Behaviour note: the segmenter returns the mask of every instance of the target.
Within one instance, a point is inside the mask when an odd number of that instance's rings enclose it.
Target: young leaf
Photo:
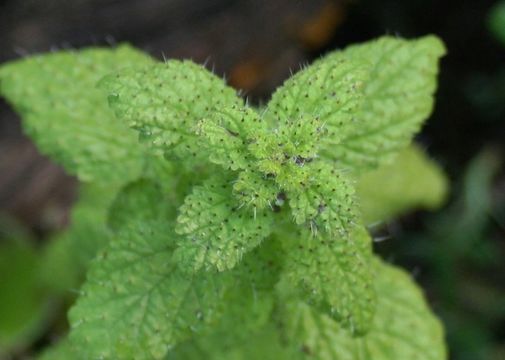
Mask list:
[[[276,200],[281,193],[281,190],[279,186],[265,175],[258,171],[246,171],[239,172],[239,175],[233,186],[233,193],[238,202],[240,207],[244,207],[253,211],[268,209],[274,209]]]
[[[198,275],[189,275],[181,273],[172,257],[176,234],[173,233],[173,223],[168,220],[175,209],[163,196],[158,187],[150,182],[143,181],[125,189],[114,211],[131,212],[131,219],[125,223],[126,216],[111,214],[120,228],[107,248],[93,261],[80,297],[69,315],[72,328],[70,340],[82,359],[162,359],[170,348],[189,337],[213,321],[224,292],[223,282],[227,276],[216,277],[204,272]],[[135,202],[150,204],[151,210],[136,215]],[[157,214],[154,218],[149,214]],[[125,207],[120,209],[122,203]]]
[[[304,297],[309,303],[313,304],[333,318],[339,321],[344,328],[348,329],[354,334],[363,334],[368,330],[375,311],[376,297],[373,285],[373,276],[369,266],[371,254],[370,237],[364,228],[356,228],[351,235],[345,238],[332,237],[328,234],[320,234],[316,238],[304,231],[295,241],[288,244],[290,248],[287,253],[286,274],[289,281],[297,288],[300,284],[304,292]]]
[[[207,270],[214,269],[221,271],[233,268],[241,259],[244,254],[259,245],[265,237],[271,233],[272,212],[268,210],[257,212],[247,208],[239,208],[232,196],[232,185],[229,177],[215,176],[205,181],[203,185],[194,187],[192,192],[186,199],[180,211],[177,221],[176,233],[185,236],[179,239],[176,254],[181,266],[192,271],[197,271],[203,268]]]
[[[206,149],[209,153],[209,158],[211,162],[221,165],[227,169],[233,170],[246,169],[251,166],[251,156],[247,148],[249,143],[253,141],[257,133],[264,131],[262,120],[251,108],[233,106],[228,108],[217,109],[206,118],[199,122],[197,128],[197,134],[201,136],[206,140],[202,145],[206,145]]]
[[[371,224],[380,221],[387,221],[410,209],[417,208],[434,209],[440,206],[447,196],[448,182],[440,167],[433,161],[428,158],[424,152],[418,146],[412,145],[402,151],[392,164],[383,165],[374,171],[363,174],[358,181],[357,192],[362,212],[363,219],[366,224]]]
[[[327,148],[340,141],[340,133],[348,132],[347,128],[354,127],[354,118],[362,99],[362,91],[369,72],[367,62],[359,59],[350,59],[344,56],[323,58],[289,78],[274,94],[268,105],[266,117],[277,124],[308,115],[318,119],[328,131],[328,137],[322,140]]]
[[[207,118],[217,109],[225,107],[242,106],[242,100],[238,97],[233,89],[226,86],[224,82],[201,66],[189,61],[170,60],[165,63],[146,67],[131,68],[106,77],[99,83],[109,94],[109,103],[119,119],[127,122],[130,126],[139,131],[141,140],[145,140],[154,148],[168,156],[183,158],[187,161],[189,157],[203,156],[199,148],[195,132],[197,124],[200,120]]]
[[[363,337],[353,337],[336,322],[327,316],[319,313],[303,302],[287,299],[286,306],[282,312],[281,319],[282,330],[286,339],[291,347],[298,350],[302,358],[337,360],[370,359],[376,360],[409,359],[443,360],[447,358],[442,327],[439,321],[432,313],[428,307],[420,290],[414,283],[408,274],[401,270],[378,260],[374,260],[373,267],[376,277],[375,284],[378,302],[376,311],[370,330]]]
[[[314,233],[321,231],[328,232],[330,236],[337,235],[345,236],[354,225],[356,217],[355,210],[356,206],[354,202],[354,189],[347,177],[341,172],[334,169],[329,165],[321,162],[307,165],[306,170],[310,175],[307,181],[299,183],[299,190],[295,190],[288,192],[289,203],[294,219],[297,224],[309,223],[311,228]]]
[[[279,123],[277,127],[268,131],[263,131],[260,129],[254,133],[255,137],[249,141],[249,151],[254,156],[256,163],[256,167],[267,176],[273,179],[285,190],[298,189],[300,183],[306,180],[308,173],[301,168],[307,163],[310,163],[317,155],[317,148],[324,129],[323,124],[316,118],[310,115],[302,114],[295,119],[286,119]]]
[[[441,41],[434,36],[428,36],[411,41],[392,37],[383,37],[370,42],[351,46],[340,52],[336,52],[324,61],[331,61],[332,58],[339,59],[343,56],[353,62],[369,62],[370,72],[365,84],[363,101],[358,112],[353,114],[353,126],[343,128],[338,137],[338,143],[322,148],[320,154],[324,157],[338,162],[344,166],[359,172],[374,168],[383,163],[390,161],[398,151],[407,146],[414,134],[419,130],[422,123],[431,113],[433,106],[433,94],[436,88],[439,58],[446,53]]]
[[[47,55],[36,56],[8,63],[0,68],[0,94],[8,100],[22,117],[24,128],[43,153],[51,157],[64,166],[67,171],[78,176],[80,180],[106,183],[117,182],[122,183],[137,177],[143,166],[143,150],[136,138],[135,132],[116,119],[109,108],[102,92],[95,87],[97,81],[104,75],[128,66],[154,63],[153,59],[129,46],[123,45],[115,49],[92,48],[80,51],[63,51]]]

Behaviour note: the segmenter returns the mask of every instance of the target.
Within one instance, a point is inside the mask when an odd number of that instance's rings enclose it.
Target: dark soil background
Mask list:
[[[488,189],[493,202],[489,212],[489,220],[476,242],[490,242],[499,261],[475,264],[466,257],[476,248],[470,246],[455,259],[448,253],[435,257],[430,251],[414,253],[423,239],[431,243],[452,230],[465,207],[458,202],[464,187],[462,177],[470,161],[485,147],[499,163],[503,154],[505,142],[505,47],[491,35],[486,25],[489,10],[495,2],[480,0],[353,0],[111,0],[2,0],[0,4],[0,63],[20,56],[55,49],[129,42],[159,58],[189,58],[212,65],[217,73],[226,76],[232,86],[243,89],[251,101],[258,103],[267,100],[273,89],[289,76],[290,71],[328,51],[385,34],[415,37],[434,32],[445,41],[449,52],[443,61],[436,110],[418,138],[447,171],[453,185],[451,201],[440,214],[414,213],[392,224],[385,230],[392,235],[392,240],[376,246],[379,251],[409,269],[417,272],[434,308],[446,323],[451,353],[453,359],[505,359],[505,232],[504,228],[505,180],[503,167],[497,166]],[[65,226],[68,220],[68,210],[75,196],[76,181],[38,153],[30,141],[22,133],[18,117],[0,99],[0,214],[21,224],[43,241],[46,235]],[[455,277],[449,282],[460,284],[453,294],[444,293],[448,283],[442,283],[433,267],[449,262]],[[489,301],[468,302],[469,294],[487,292],[497,301],[497,312],[489,313]],[[457,241],[453,247],[441,247],[449,250],[459,247]]]

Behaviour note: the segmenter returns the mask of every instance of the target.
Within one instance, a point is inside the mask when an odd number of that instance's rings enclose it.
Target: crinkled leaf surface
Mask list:
[[[341,132],[345,133],[350,130],[343,130],[355,126],[354,116],[360,105],[363,95],[363,88],[369,72],[367,62],[356,59],[349,59],[344,56],[323,58],[292,76],[275,92],[267,108],[267,118],[274,123],[281,123],[285,121],[295,120],[305,115],[318,119],[328,132],[327,137],[322,140],[325,147],[330,147],[339,142]]]
[[[169,355],[169,359],[188,359],[192,358],[211,359],[228,358],[230,349],[233,349],[232,354],[239,350],[242,355],[257,358],[251,353],[242,353],[248,343],[260,335],[264,328],[269,325],[274,305],[273,289],[278,280],[283,260],[281,245],[275,238],[269,238],[254,250],[244,256],[244,260],[231,271],[234,284],[227,292],[222,304],[223,313],[218,323],[207,331],[188,342],[180,344]],[[266,356],[273,357],[274,353]]]
[[[214,75],[202,66],[189,61],[170,60],[165,63],[144,67],[132,68],[104,78],[99,85],[109,93],[109,103],[119,119],[125,121],[132,127],[139,131],[141,140],[148,142],[152,147],[168,156],[183,158],[186,162],[193,158],[202,158],[206,154],[202,154],[196,140],[196,127],[199,121],[210,116],[214,110],[227,106],[242,106],[242,101],[233,89],[226,86],[223,80]]]
[[[214,163],[221,165],[227,169],[233,170],[246,169],[251,166],[251,156],[248,150],[249,143],[254,141],[254,138],[258,132],[264,131],[264,126],[261,119],[253,109],[245,107],[232,106],[215,109],[213,113],[198,123],[197,130],[198,134],[207,140],[202,145],[207,145],[205,150],[209,152],[209,159]]]
[[[355,208],[354,189],[349,179],[341,172],[334,169],[329,165],[321,162],[316,164],[307,166],[307,171],[309,175],[307,181],[300,183],[300,190],[288,192],[289,203],[294,219],[297,224],[309,223],[311,228],[314,233],[321,231],[329,234],[329,236],[335,236],[339,235],[344,236],[353,228],[356,217]]]
[[[122,183],[137,177],[143,166],[143,150],[134,131],[117,119],[107,105],[107,100],[102,91],[96,88],[96,82],[106,74],[128,66],[154,63],[154,60],[145,54],[125,45],[112,49],[91,48],[80,51],[62,51],[51,54],[30,57],[8,63],[0,68],[0,92],[23,118],[23,127],[44,154],[48,155],[64,166],[67,171],[78,176],[80,180],[106,183],[117,182]]]
[[[444,334],[440,321],[434,316],[426,303],[422,293],[408,274],[397,268],[375,259],[373,268],[376,274],[375,286],[378,300],[377,310],[371,327],[367,334],[361,337],[353,337],[335,321],[325,315],[319,313],[304,302],[295,301],[287,302],[282,322],[284,335],[289,344],[296,349],[303,358],[342,360],[368,359],[373,360],[402,360],[407,359],[444,360],[447,356],[444,341]]]
[[[233,193],[239,204],[240,208],[244,207],[253,211],[266,209],[273,209],[278,197],[282,190],[278,185],[267,176],[256,170],[249,171],[247,170],[241,172],[233,185]]]
[[[300,189],[310,175],[309,171],[303,168],[306,163],[310,163],[317,155],[317,149],[323,129],[321,122],[316,118],[305,114],[295,119],[284,120],[277,124],[278,127],[264,131],[260,128],[254,133],[255,137],[250,140],[249,150],[254,157],[256,168],[268,178],[273,181],[281,188],[287,191]]]
[[[414,134],[419,131],[422,123],[431,113],[434,101],[433,96],[437,84],[438,64],[439,58],[445,54],[445,47],[436,36],[428,36],[413,40],[408,40],[386,36],[369,42],[351,46],[342,51],[337,52],[320,61],[331,62],[332,58],[339,59],[343,56],[351,62],[366,62],[370,65],[368,78],[365,82],[363,100],[358,111],[353,114],[353,125],[340,129],[338,146],[328,146],[320,150],[321,155],[357,172],[363,172],[391,160],[398,151],[407,146]]]
[[[225,176],[214,176],[207,180],[200,186],[195,186],[181,207],[176,229],[177,233],[184,236],[179,239],[176,255],[182,267],[191,271],[196,271],[202,268],[221,271],[233,268],[241,259],[244,254],[260,244],[263,239],[271,233],[272,212],[268,210],[257,212],[247,208],[239,208],[239,204],[232,198],[232,179]]]
[[[410,209],[419,208],[434,209],[440,206],[446,198],[448,190],[448,182],[441,168],[433,161],[428,158],[422,149],[414,144],[402,151],[399,155],[391,164],[383,165],[377,169],[361,176],[358,182],[357,191],[364,221],[368,224],[389,220]]]
[[[331,236],[327,234],[320,234],[314,237],[307,231],[293,238],[294,242],[289,241],[286,246],[291,247],[287,251],[286,272],[287,278],[295,288],[301,286],[305,300],[341,323],[343,327],[355,334],[361,334],[367,331],[374,315],[376,306],[376,295],[373,285],[374,277],[370,267],[371,246],[370,237],[364,228],[356,228],[348,237]]]
[[[132,201],[122,199],[126,209],[132,209],[131,220],[125,222],[110,243],[92,263],[87,279],[77,303],[71,310],[69,316],[72,327],[70,339],[81,358],[120,359],[162,359],[167,351],[177,343],[189,337],[213,320],[224,291],[222,284],[226,277],[215,278],[209,273],[189,275],[180,272],[172,256],[176,238],[170,216],[176,210],[153,183],[146,181],[125,189]],[[135,203],[141,204],[149,203],[158,209],[140,213],[136,218]],[[118,220],[115,224],[122,224],[122,220]],[[156,218],[150,217],[155,212]],[[118,219],[126,219],[123,215]]]

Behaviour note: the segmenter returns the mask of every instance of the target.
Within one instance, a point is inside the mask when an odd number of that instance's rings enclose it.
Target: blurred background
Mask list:
[[[387,258],[411,271],[425,290],[433,308],[445,324],[452,359],[474,360],[487,359],[505,359],[505,174],[503,165],[505,140],[505,2],[478,0],[285,0],[44,0],[2,0],[0,4],[0,63],[26,55],[57,49],[129,42],[159,58],[188,58],[209,64],[233,86],[242,89],[252,103],[265,102],[273,90],[294,70],[331,50],[386,34],[414,37],[433,33],[445,40],[449,54],[443,59],[435,111],[417,139],[442,166],[450,178],[451,194],[444,208],[436,213],[416,212],[391,223],[383,231],[389,239],[376,244],[375,249]],[[0,98],[0,239],[16,236],[27,238],[32,246],[41,246],[47,237],[68,225],[69,210],[76,196],[76,180],[39,154],[28,138],[23,135],[18,117]],[[35,336],[35,345],[18,347],[15,358],[22,358],[49,341],[56,324]],[[0,258],[0,280],[4,270]],[[4,318],[10,314],[0,314],[0,324]]]

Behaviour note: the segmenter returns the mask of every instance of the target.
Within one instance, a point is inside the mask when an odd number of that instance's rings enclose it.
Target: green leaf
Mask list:
[[[165,63],[146,67],[131,68],[106,77],[99,83],[109,94],[109,103],[119,119],[125,121],[140,133],[140,139],[149,143],[153,148],[167,156],[182,158],[187,162],[189,157],[203,157],[199,147],[195,131],[199,121],[210,116],[216,109],[242,105],[242,100],[238,97],[233,89],[226,86],[223,80],[217,77],[203,67],[190,61],[169,60]]]
[[[297,224],[309,223],[313,233],[320,231],[327,232],[330,236],[337,235],[345,236],[354,225],[357,217],[355,213],[354,189],[350,181],[343,172],[333,169],[330,165],[320,162],[313,164],[306,165],[305,169],[309,175],[308,179],[299,184],[299,189],[288,192],[289,204],[291,208],[292,214]]]
[[[293,357],[295,352],[282,346],[277,329],[273,324],[267,324],[241,343],[226,347],[222,346],[221,341],[226,340],[226,337],[216,338],[210,349],[196,342],[188,342],[177,348],[167,356],[166,360],[177,360],[181,359],[188,360],[263,360],[267,359],[284,360],[293,360],[298,358]],[[239,324],[235,324],[237,331],[239,331]]]
[[[195,186],[192,192],[186,199],[179,211],[177,222],[176,232],[184,236],[178,240],[176,255],[182,267],[191,271],[197,271],[203,268],[207,270],[215,269],[222,271],[233,268],[241,259],[244,254],[259,245],[265,237],[271,233],[272,212],[268,210],[256,212],[246,208],[240,208],[232,196],[232,183],[230,178],[220,176],[216,176],[207,180],[200,186]]]
[[[150,209],[146,204],[136,204],[134,209],[127,209],[126,211],[112,210],[114,217],[108,217],[110,206],[123,208],[124,196],[116,197],[122,188],[117,184],[108,184],[84,183],[80,185],[78,200],[72,208],[69,227],[63,231],[54,235],[43,249],[40,270],[40,275],[44,285],[57,292],[66,292],[77,287],[82,282],[89,263],[101,249],[107,245],[112,235],[111,229],[118,227],[118,222],[126,221],[134,215],[139,217],[139,212],[144,211],[148,214]],[[174,164],[156,156],[150,155],[145,158],[146,162],[143,174],[146,178],[157,179],[169,203],[182,203],[185,194],[192,183],[185,172],[175,169]],[[125,186],[126,188],[134,186],[135,182]]]
[[[284,360],[296,360],[293,356],[293,351],[282,346],[278,333],[272,324],[268,324],[256,333],[245,341],[239,346],[227,349],[214,355],[211,359],[220,360],[263,360],[267,359]]]
[[[330,62],[332,58],[339,59],[343,56],[353,62],[369,62],[370,72],[365,84],[363,101],[358,112],[353,114],[353,125],[341,129],[338,138],[338,146],[327,146],[320,151],[321,156],[334,161],[357,172],[362,172],[392,160],[395,155],[411,141],[413,135],[419,131],[422,123],[432,112],[434,100],[433,95],[437,85],[438,63],[440,57],[445,54],[445,47],[436,36],[428,36],[413,40],[407,40],[386,36],[373,41],[352,46],[328,56]]]
[[[378,260],[373,261],[376,277],[375,284],[378,301],[377,310],[371,327],[367,334],[361,337],[353,337],[336,322],[324,314],[320,314],[305,303],[295,300],[287,303],[281,317],[281,324],[285,339],[292,348],[296,349],[303,358],[342,360],[367,359],[374,360],[397,360],[410,359],[443,360],[447,359],[443,330],[440,322],[431,312],[420,290],[412,280],[410,276],[401,270]]]
[[[248,150],[248,144],[253,141],[257,133],[263,131],[262,119],[251,108],[234,106],[227,108],[217,109],[206,118],[199,122],[197,126],[197,134],[205,139],[206,150],[209,154],[210,161],[216,164],[222,165],[225,169],[234,170],[245,169],[250,167],[251,157]]]
[[[275,181],[283,190],[300,189],[300,183],[305,182],[309,174],[302,168],[306,163],[310,163],[317,155],[318,144],[324,131],[323,125],[318,119],[305,114],[303,114],[295,119],[289,119],[281,121],[276,128],[267,130],[259,129],[254,133],[255,137],[249,141],[249,151],[255,157],[256,168],[266,176]]]
[[[153,59],[129,46],[123,45],[113,49],[90,48],[80,51],[62,51],[51,54],[30,57],[3,65],[0,69],[0,92],[23,118],[23,127],[41,151],[63,165],[67,171],[78,176],[80,180],[105,183],[118,182],[122,183],[137,177],[143,166],[143,150],[136,138],[135,132],[115,118],[108,106],[105,96],[95,85],[100,78],[109,73],[128,66],[154,63]]]
[[[344,328],[348,329],[354,334],[363,334],[368,330],[374,314],[376,305],[376,296],[373,286],[373,274],[370,269],[371,245],[370,237],[364,228],[356,228],[350,236],[345,238],[333,237],[327,234],[320,234],[316,238],[305,232],[288,242],[286,270],[287,278],[295,288],[299,286],[304,290],[303,297],[307,301],[320,309],[333,318],[339,321]]]
[[[428,158],[422,149],[414,144],[402,151],[396,159],[390,164],[382,165],[377,169],[361,176],[358,182],[357,191],[361,206],[363,219],[366,224],[370,224],[391,219],[410,209],[419,208],[432,210],[442,205],[447,196],[448,188],[448,181],[440,167],[433,161]]]
[[[69,313],[71,327],[70,340],[82,359],[162,359],[169,349],[213,322],[225,289],[223,285],[226,276],[217,277],[205,272],[198,275],[189,275],[181,272],[173,258],[176,235],[173,231],[173,223],[168,220],[175,209],[155,184],[144,181],[126,188],[121,202],[126,208],[121,210],[118,204],[114,211],[125,211],[133,210],[135,203],[148,204],[157,210],[141,211],[138,217],[133,211],[130,221],[123,223],[124,216],[118,215],[116,224],[123,224],[109,245],[92,263],[80,297]],[[149,214],[157,214],[153,219]]]
[[[0,341],[0,358],[9,358],[8,352],[26,346],[43,332],[44,323],[47,319],[49,307],[49,303],[38,281],[37,272],[39,262],[35,251],[22,239],[17,240],[1,239],[0,246]]]
[[[44,285],[57,292],[66,292],[70,289],[74,289],[81,283],[88,265],[98,252],[108,244],[111,234],[106,223],[107,215],[110,206],[118,191],[117,186],[107,186],[87,183],[81,185],[77,202],[72,209],[69,228],[54,236],[44,249],[42,255],[40,269],[40,276]]]
[[[125,186],[115,198],[110,207],[108,218],[108,224],[113,231],[119,231],[125,227],[134,220],[137,223],[148,223],[153,219],[157,219],[161,217],[159,213],[161,209],[166,217],[161,219],[173,225],[176,213],[174,203],[167,198],[168,194],[164,192],[162,187],[158,183],[146,179],[142,179]],[[159,201],[166,202],[155,206],[152,205]]]
[[[149,154],[146,158],[146,164],[141,178],[153,180],[160,185],[162,190],[173,204],[181,204],[186,196],[191,190],[193,186],[200,183],[202,178],[208,178],[212,172],[216,170],[215,167],[205,166],[200,166],[196,168],[186,167],[184,163],[173,161],[168,161],[162,154]],[[198,171],[198,177],[195,177],[195,171]]]
[[[274,346],[261,335],[268,329],[268,334],[278,340],[278,334],[274,334],[271,320],[271,316],[274,306],[273,288],[278,281],[283,261],[281,243],[275,238],[270,238],[245,256],[244,260],[230,272],[233,282],[222,301],[223,314],[217,324],[190,341],[178,345],[169,355],[168,359],[236,359],[237,357],[246,359],[255,358],[261,359],[258,353],[260,349],[251,352],[254,344],[268,344],[267,348],[262,349],[261,354],[267,358],[275,358]],[[278,352],[282,351],[279,341],[277,345]]]
[[[367,62],[360,59],[351,59],[344,56],[333,56],[323,58],[289,78],[281,87],[277,89],[268,105],[265,116],[273,122],[277,124],[298,119],[303,116],[317,119],[327,130],[327,136],[322,139],[322,147],[331,147],[340,142],[340,133],[350,131],[345,129],[354,127],[354,118],[363,97],[363,88],[369,72]]]
[[[112,235],[111,229],[118,227],[117,223],[130,218],[141,211],[149,212],[150,208],[145,204],[138,203],[133,210],[129,209],[123,213],[119,210],[113,210],[114,217],[108,217],[110,207],[123,207],[124,196],[116,197],[121,188],[118,184],[108,184],[84,183],[80,185],[78,200],[72,208],[69,227],[60,233],[55,234],[43,250],[40,269],[40,274],[43,284],[56,292],[66,292],[70,289],[75,289],[84,279],[84,275],[89,263],[101,249],[107,245]],[[173,164],[161,158],[154,156],[146,156],[146,165],[143,171],[145,177],[158,180],[168,198],[169,203],[181,203],[187,190],[191,185],[186,173],[174,170]],[[126,185],[127,188],[135,185]]]
[[[268,209],[274,209],[277,198],[282,191],[278,185],[267,176],[258,171],[247,171],[247,170],[239,173],[237,180],[233,183],[233,196],[237,199],[240,208],[244,207],[253,211]]]

